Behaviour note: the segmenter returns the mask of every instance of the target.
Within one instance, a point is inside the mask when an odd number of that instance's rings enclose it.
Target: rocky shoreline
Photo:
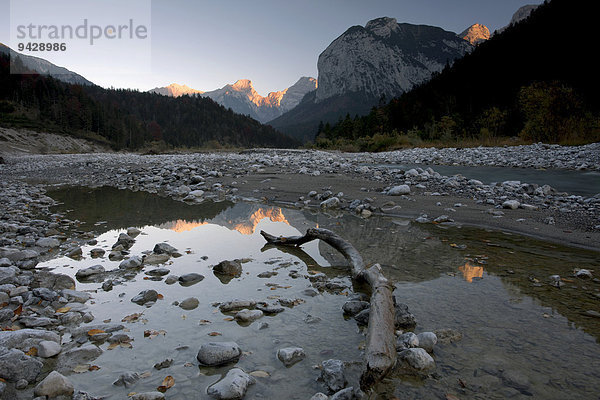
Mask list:
[[[239,201],[247,200],[288,203],[297,207],[319,207],[329,212],[346,211],[368,218],[374,214],[411,216],[418,223],[480,223],[504,229],[511,229],[596,249],[600,240],[600,194],[590,197],[560,193],[548,185],[511,181],[487,184],[460,176],[442,176],[433,168],[391,169],[383,165],[409,163],[517,166],[531,168],[560,168],[600,171],[600,144],[575,147],[539,145],[512,148],[444,149],[418,149],[376,154],[349,154],[314,151],[274,150],[251,150],[240,153],[180,154],[150,156],[131,154],[90,154],[30,156],[5,156],[0,168],[0,316],[0,375],[0,396],[64,395],[78,399],[93,398],[76,390],[59,372],[76,360],[97,357],[97,346],[76,341],[61,346],[60,336],[69,330],[73,338],[80,324],[94,320],[85,303],[91,295],[76,290],[75,281],[69,276],[51,273],[43,268],[43,261],[63,254],[75,258],[81,256],[81,245],[93,241],[93,234],[78,230],[79,223],[49,209],[57,203],[46,195],[46,189],[54,185],[89,186],[107,186],[154,193],[190,203],[199,203],[209,199]],[[118,326],[103,326],[102,331],[119,330]]]

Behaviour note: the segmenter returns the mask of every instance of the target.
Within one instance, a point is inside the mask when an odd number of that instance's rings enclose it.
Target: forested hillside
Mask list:
[[[10,57],[0,54],[0,125],[10,127],[21,127],[41,131],[56,132],[108,142],[116,149],[136,149],[154,141],[163,141],[168,145],[178,147],[217,147],[222,146],[245,147],[291,147],[297,144],[294,140],[248,117],[236,114],[207,98],[186,96],[173,98],[131,90],[104,89],[98,86],[84,86],[67,84],[50,77],[33,74],[16,75],[10,73]],[[12,62],[19,62],[19,58],[13,58]]]
[[[379,150],[426,141],[432,141],[450,144],[473,139],[484,141],[491,138],[502,136],[518,137],[525,141],[540,141],[558,143],[579,143],[599,140],[600,81],[597,68],[591,60],[596,44],[597,30],[593,21],[593,3],[584,1],[554,0],[541,6],[526,20],[494,36],[428,82],[378,108],[374,108],[368,116],[352,118],[351,114],[333,126],[322,126],[317,141],[321,147],[333,147],[354,144],[360,149]]]

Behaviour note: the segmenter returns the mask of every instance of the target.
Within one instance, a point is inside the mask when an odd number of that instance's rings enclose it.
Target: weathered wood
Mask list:
[[[367,342],[365,350],[365,365],[361,377],[361,388],[366,389],[384,377],[395,365],[396,359],[394,315],[394,304],[392,296],[393,287],[385,277],[380,266],[376,264],[367,269],[361,255],[351,244],[335,233],[329,230],[320,228],[309,228],[304,236],[277,237],[262,231],[260,232],[267,242],[274,245],[291,246],[299,246],[313,240],[319,239],[327,243],[343,254],[351,266],[353,279],[367,282],[371,289],[369,321],[367,333]]]

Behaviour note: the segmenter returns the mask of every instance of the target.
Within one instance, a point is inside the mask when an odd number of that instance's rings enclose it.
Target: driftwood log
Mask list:
[[[262,231],[260,233],[270,245],[298,246],[316,239],[322,240],[343,254],[352,267],[352,278],[358,282],[365,282],[371,287],[370,309],[365,352],[365,362],[364,369],[361,375],[361,386],[364,390],[383,378],[395,366],[396,358],[394,313],[394,304],[392,296],[393,287],[383,274],[381,267],[376,264],[367,269],[359,252],[348,242],[330,230],[318,228],[309,228],[304,236],[277,237]]]

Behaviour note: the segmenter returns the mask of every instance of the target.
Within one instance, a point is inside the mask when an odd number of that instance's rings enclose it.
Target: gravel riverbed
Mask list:
[[[47,374],[80,358],[93,357],[95,345],[61,344],[60,335],[94,319],[84,306],[90,294],[76,291],[75,280],[65,275],[53,274],[43,268],[43,261],[61,254],[76,258],[80,256],[80,246],[93,240],[93,234],[78,230],[78,222],[49,210],[56,202],[46,195],[46,190],[57,185],[94,187],[107,186],[154,193],[190,203],[199,203],[210,199],[238,201],[248,200],[288,204],[297,207],[319,207],[328,213],[349,212],[368,218],[375,214],[407,216],[420,223],[480,225],[540,237],[552,241],[598,250],[600,246],[600,194],[588,197],[559,192],[550,185],[540,185],[535,182],[506,181],[488,184],[459,175],[443,176],[435,171],[435,165],[492,166],[600,171],[600,143],[576,147],[537,144],[529,146],[464,149],[415,149],[374,154],[364,153],[353,154],[302,150],[250,150],[237,153],[210,153],[151,155],[120,153],[51,155],[4,155],[0,168],[0,324],[4,330],[0,334],[0,396],[42,396],[57,393],[81,399],[91,398],[74,390],[68,379],[58,373]],[[429,164],[428,168],[389,168],[396,164]]]

